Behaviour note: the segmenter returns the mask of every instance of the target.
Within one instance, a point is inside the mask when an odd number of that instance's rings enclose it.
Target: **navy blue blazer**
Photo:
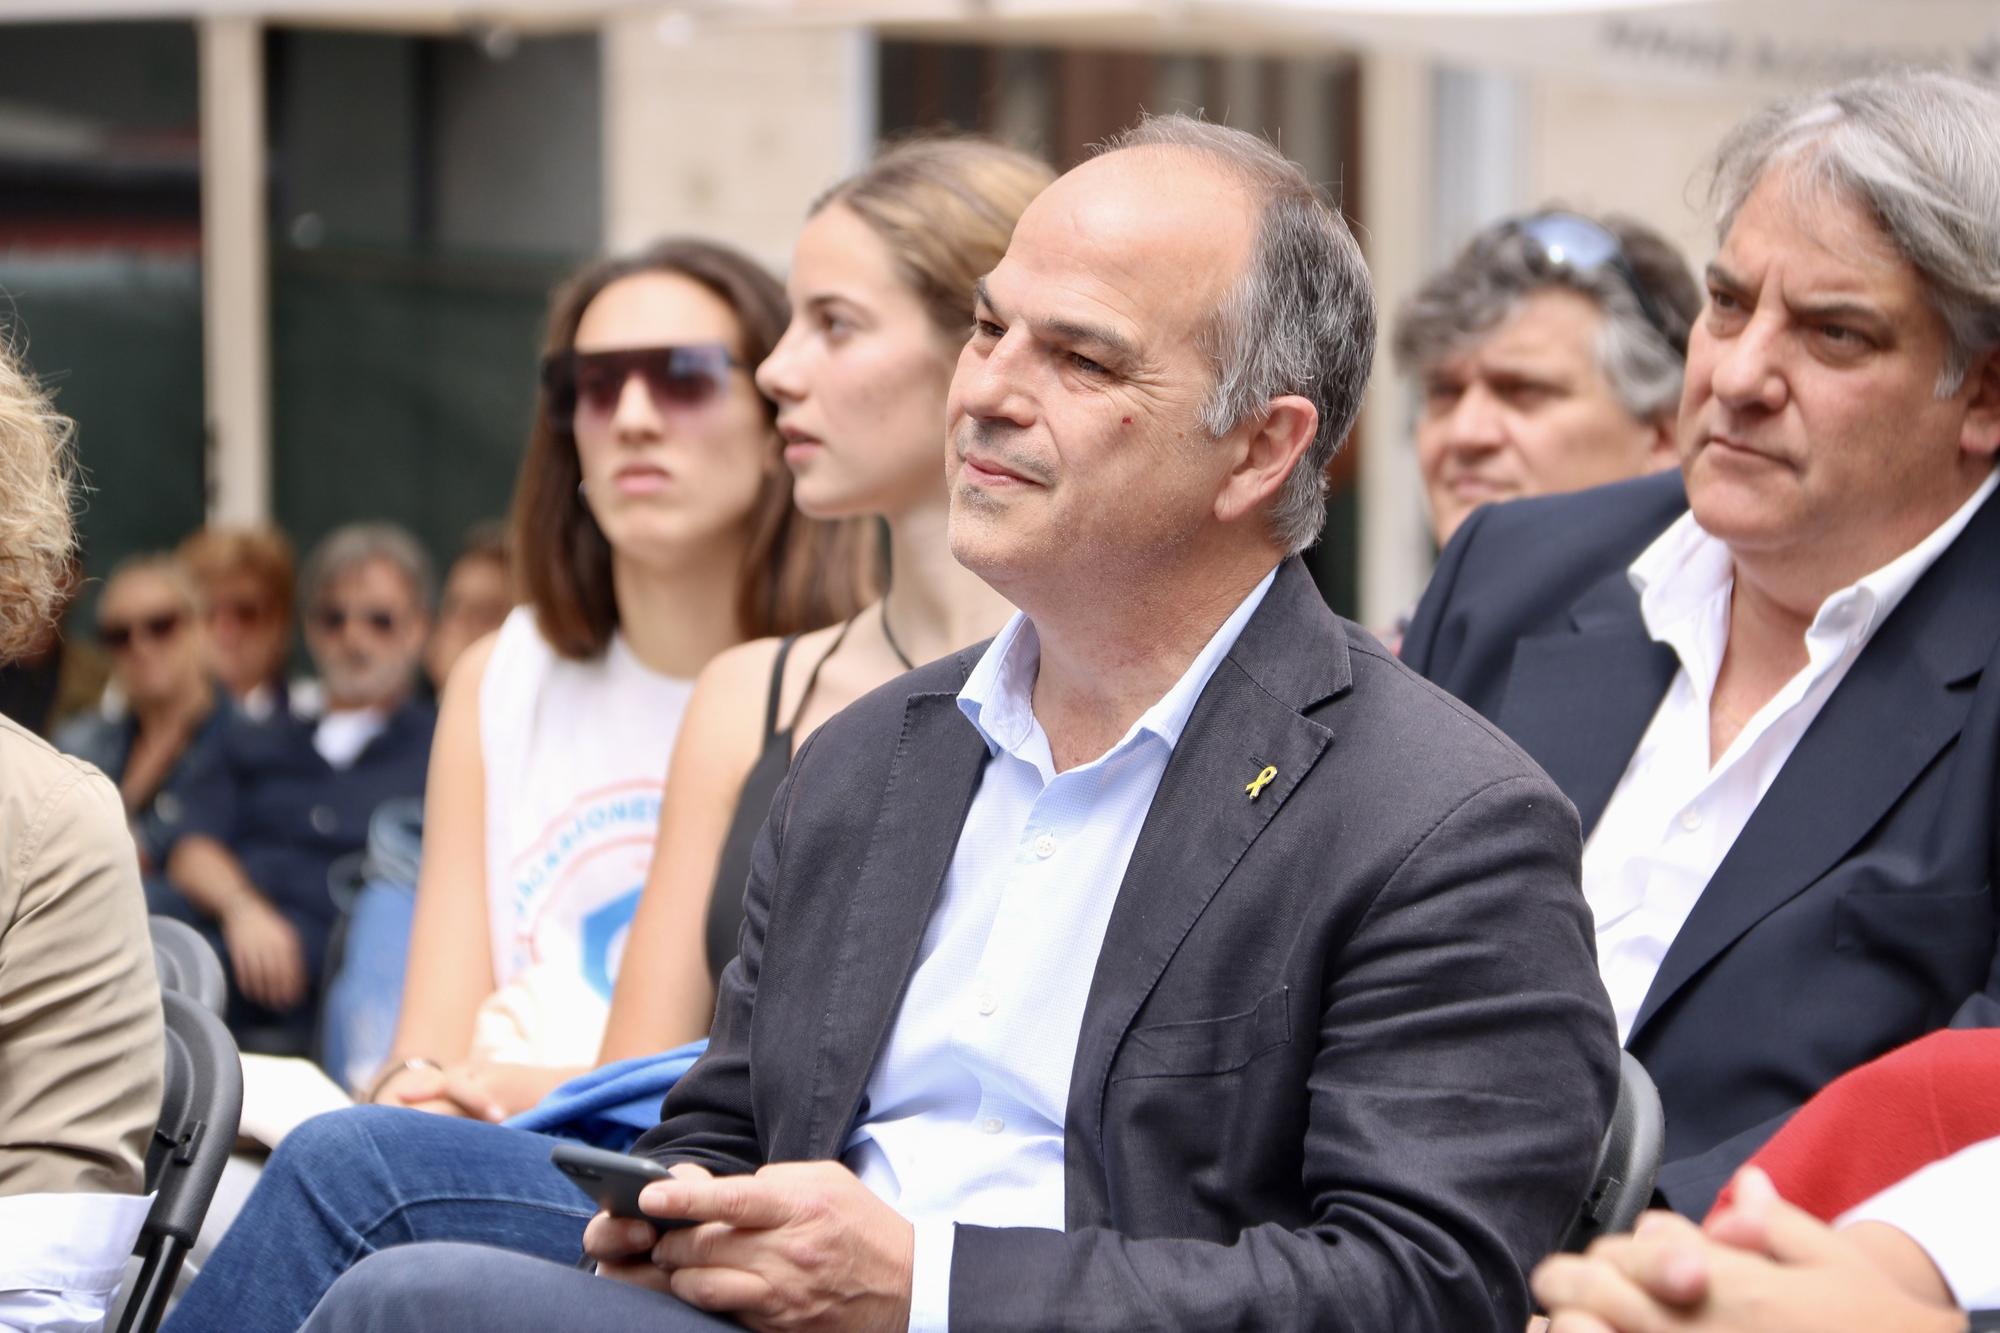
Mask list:
[[[2000,781],[2000,599],[2000,504],[1988,503],[1879,629],[1789,758],[1669,948],[1627,1041],[1659,1086],[1667,1115],[1667,1163],[1659,1185],[1670,1205],[1693,1216],[1705,1212],[1723,1181],[1807,1098],[1839,1074],[1942,1025],[2000,1025],[1995,816]],[[1494,721],[1544,768],[1578,808],[1586,834],[1593,829],[1679,666],[1673,650],[1647,637],[1626,566],[1687,507],[1678,473],[1476,510],[1448,546],[1405,640],[1404,660]]]
[[[1529,1313],[1524,1273],[1557,1242],[1578,1210],[1615,1091],[1616,1040],[1577,883],[1578,829],[1570,805],[1504,736],[1328,611],[1300,562],[1290,560],[1201,695],[1164,775],[1121,884],[1083,887],[1116,896],[1081,1022],[1065,1119],[1063,1229],[957,1227],[949,1296],[953,1329],[1441,1329],[1517,1333]],[[839,1157],[863,1108],[867,1081],[895,1017],[989,751],[954,699],[979,655],[976,647],[895,680],[832,718],[800,749],[753,852],[739,956],[723,972],[711,1044],[637,1150],[737,1174],[776,1161]],[[1244,785],[1267,764],[1278,774],[1253,802]]]

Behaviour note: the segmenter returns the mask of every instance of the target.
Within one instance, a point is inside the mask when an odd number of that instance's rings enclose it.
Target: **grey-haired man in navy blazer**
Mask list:
[[[1804,1101],[1841,1073],[1942,1025],[2000,1025],[2000,875],[2000,506],[1993,503],[2000,425],[2000,98],[1991,87],[1939,73],[1872,78],[1774,105],[1732,134],[1716,161],[1714,195],[1720,247],[1707,270],[1708,304],[1690,339],[1676,475],[1476,512],[1448,548],[1404,646],[1409,663],[1486,714],[1540,762],[1582,813],[1584,886],[1622,1039],[1653,1075],[1666,1107],[1665,1201],[1698,1218],[1730,1175]]]
[[[700,1223],[665,1233],[600,1214],[585,1237],[598,1278],[490,1251],[413,1246],[364,1261],[322,1303],[315,1327],[563,1327],[933,1329],[1295,1328],[1520,1330],[1529,1310],[1524,1274],[1576,1217],[1613,1100],[1617,1049],[1579,892],[1574,811],[1499,732],[1328,612],[1297,556],[1320,532],[1326,464],[1353,419],[1373,351],[1373,296],[1353,237],[1298,169],[1250,135],[1172,117],[1147,123],[1053,185],[1022,216],[1005,259],[983,282],[948,404],[953,552],[1022,609],[998,637],[888,684],[827,723],[798,753],[752,862],[740,956],[723,977],[711,1045],[638,1148],[676,1171],[641,1200],[655,1216]]]

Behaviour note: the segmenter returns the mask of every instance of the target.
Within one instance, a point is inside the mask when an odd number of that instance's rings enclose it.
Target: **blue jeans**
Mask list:
[[[685,1305],[674,1297],[495,1249],[458,1244],[426,1244],[371,1257],[338,1282],[315,1313],[303,1333],[407,1333],[411,1330],[477,1329],[482,1333],[542,1333],[557,1329],[570,1333],[625,1333],[642,1328],[650,1333],[741,1333],[740,1325]]]
[[[550,1164],[551,1137],[401,1108],[361,1106],[313,1118],[285,1138],[239,1216],[163,1328],[172,1333],[294,1333],[342,1272],[379,1250],[424,1241],[468,1241],[572,1265],[581,1258],[582,1232],[596,1207]]]

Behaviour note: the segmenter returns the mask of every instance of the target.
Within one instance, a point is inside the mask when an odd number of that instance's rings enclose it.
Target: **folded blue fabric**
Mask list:
[[[592,1070],[555,1088],[538,1105],[504,1122],[512,1127],[570,1139],[614,1151],[627,1151],[640,1134],[660,1123],[662,1103],[668,1091],[707,1048],[704,1038],[667,1052],[619,1061]]]

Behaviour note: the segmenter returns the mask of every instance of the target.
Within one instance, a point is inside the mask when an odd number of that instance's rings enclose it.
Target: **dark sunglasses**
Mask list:
[[[178,634],[185,617],[181,611],[171,611],[126,622],[109,621],[100,623],[97,631],[100,642],[113,653],[126,651],[135,641],[164,642]]]
[[[1623,280],[1648,324],[1682,356],[1686,355],[1687,331],[1668,321],[1640,280],[1616,234],[1591,218],[1560,211],[1537,214],[1515,222],[1515,230],[1538,245],[1542,259],[1554,269],[1587,276],[1609,267]]]
[[[394,631],[399,623],[399,617],[394,613],[377,608],[352,610],[338,606],[328,606],[315,611],[313,620],[327,634],[340,634],[351,620],[366,626],[378,636],[385,637]]]
[[[614,411],[632,375],[642,375],[655,406],[663,410],[690,410],[707,404],[727,389],[730,371],[740,365],[723,344],[665,346],[587,353],[569,352],[554,354],[543,361],[542,376],[551,414],[565,419],[584,406],[600,414]]]

